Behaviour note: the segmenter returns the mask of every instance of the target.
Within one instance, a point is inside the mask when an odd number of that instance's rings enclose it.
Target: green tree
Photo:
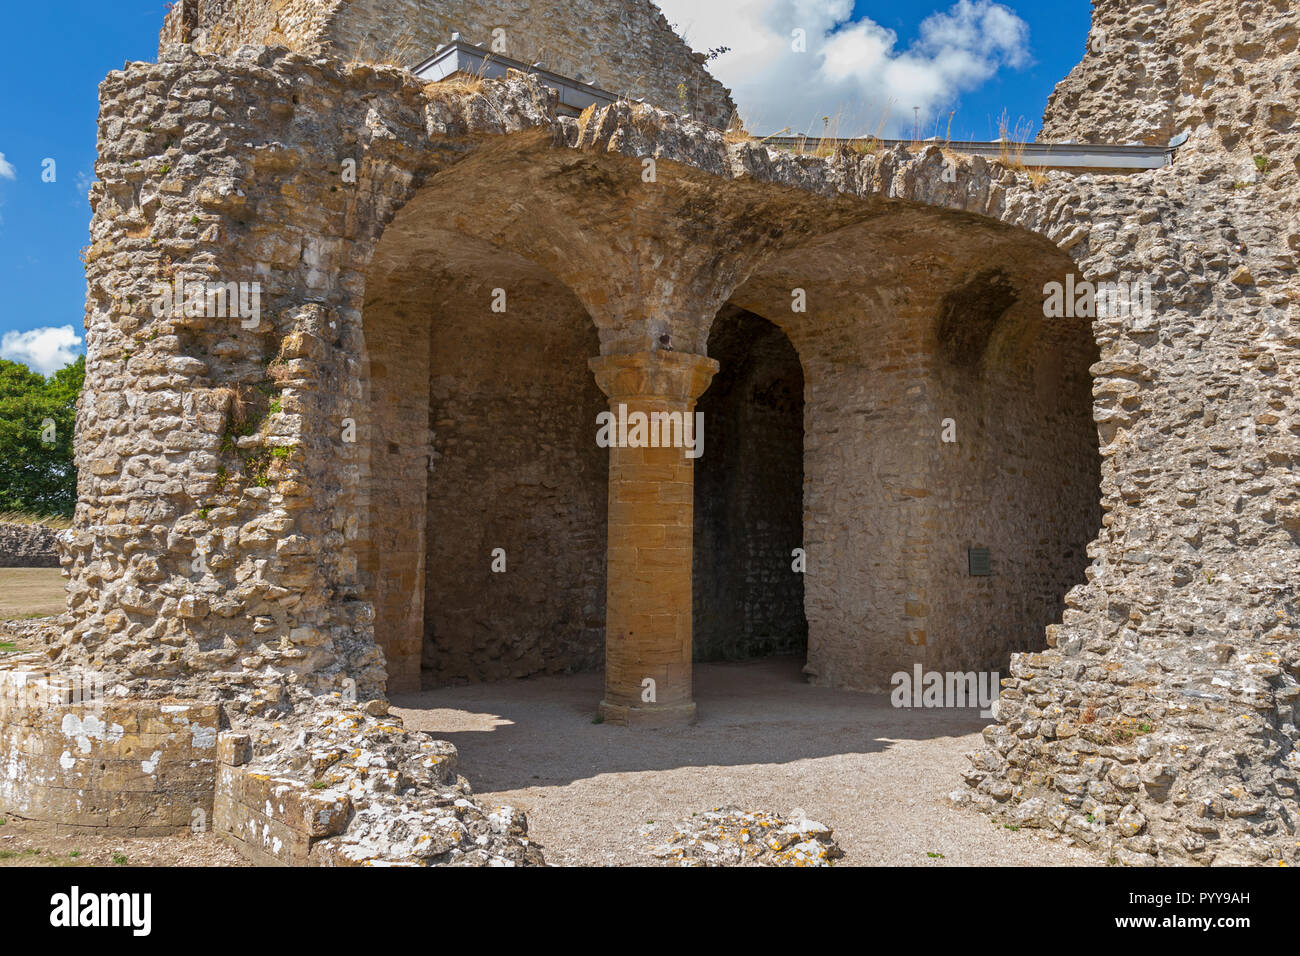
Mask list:
[[[76,502],[76,472],[73,454],[76,403],[84,381],[84,356],[47,378],[19,363],[0,359],[0,511],[20,511],[45,515],[72,515]]]

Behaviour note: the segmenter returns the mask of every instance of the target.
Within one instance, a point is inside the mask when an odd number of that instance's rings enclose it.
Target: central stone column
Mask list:
[[[692,675],[692,606],[693,462],[682,439],[693,438],[699,450],[705,436],[694,424],[695,404],[718,370],[718,363],[703,356],[673,352],[644,352],[596,357],[589,364],[601,389],[609,398],[614,424],[610,429],[605,694],[598,711],[606,723],[661,726],[690,723],[695,717]]]

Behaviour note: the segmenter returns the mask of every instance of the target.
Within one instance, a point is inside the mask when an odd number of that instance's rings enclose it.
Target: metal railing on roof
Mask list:
[[[912,151],[934,145],[962,155],[982,156],[989,159],[1015,162],[1026,167],[1121,170],[1141,170],[1161,168],[1172,163],[1175,147],[1059,143],[1061,144],[1023,143],[1008,141],[979,142],[975,141],[941,141],[933,139],[923,141],[864,138],[819,138],[815,136],[771,136],[757,139],[761,144],[783,149],[820,150],[841,146],[887,150],[900,145]]]
[[[587,83],[583,80],[566,77],[548,70],[539,64],[530,65],[459,40],[459,34],[453,34],[452,41],[438,50],[434,55],[412,69],[420,78],[435,82],[458,74],[482,78],[501,78],[511,69],[537,76],[544,84],[558,91],[561,106],[580,112],[592,105],[608,106],[618,102],[619,96]]]
[[[758,145],[785,150],[820,150],[842,146],[852,148],[889,149],[901,145],[913,150],[934,144],[958,154],[1012,162],[1030,168],[1132,171],[1155,169],[1172,164],[1175,151],[1185,136],[1167,146],[1021,143],[1006,141],[940,141],[884,140],[872,138],[826,138],[779,135],[754,138]],[[511,69],[533,75],[558,92],[561,108],[578,113],[593,105],[608,106],[618,102],[622,97],[585,82],[582,78],[570,78],[547,69],[539,63],[528,64],[460,40],[459,34],[453,34],[452,40],[414,68],[414,74],[433,83],[457,75],[485,78],[501,78]]]

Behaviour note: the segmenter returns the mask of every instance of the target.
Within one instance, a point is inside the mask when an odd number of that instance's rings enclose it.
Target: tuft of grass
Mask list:
[[[929,852],[927,850],[927,857],[937,859],[946,859],[945,855],[941,853]]]
[[[730,144],[748,143],[757,141],[756,137],[746,130],[743,123],[738,114],[733,116],[732,121],[724,133],[724,139]]]
[[[112,860],[113,864],[119,866],[126,865],[127,861],[126,855],[119,853],[113,855]]]
[[[444,80],[431,83],[425,86],[424,91],[426,98],[436,101],[443,102],[467,96],[482,94],[484,87],[484,81],[481,77],[457,74]]]
[[[1015,171],[1024,171],[1023,155],[1032,133],[1032,124],[1023,117],[1019,118],[1013,126],[1010,121],[1008,112],[1004,109],[999,119],[999,140],[1001,144],[999,161]]]
[[[378,38],[366,37],[361,44],[356,54],[348,65],[368,64],[376,66],[388,66],[407,67],[413,65],[427,53],[414,35],[414,28],[409,28],[394,39],[387,42],[386,46],[380,46],[384,41]]]
[[[57,530],[66,530],[72,526],[72,517],[64,515],[44,514],[15,511],[0,511],[0,524],[38,525]]]
[[[604,720],[603,716],[597,713],[592,720],[592,724],[603,724]]]

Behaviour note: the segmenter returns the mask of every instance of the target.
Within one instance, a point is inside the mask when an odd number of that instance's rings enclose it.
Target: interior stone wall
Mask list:
[[[906,228],[859,227],[765,263],[737,292],[736,301],[786,328],[806,371],[804,537],[809,559],[805,586],[809,639],[807,673],[816,683],[888,691],[892,675],[914,669],[1006,671],[1012,652],[1043,646],[1043,628],[1058,618],[1068,591],[1085,580],[1086,548],[1100,527],[1100,467],[1088,371],[1098,352],[1086,320],[1044,320],[1044,283],[1063,280],[1071,261],[1050,246],[1009,235],[977,245],[953,222],[922,245],[906,240]],[[992,579],[968,576],[967,549],[988,545],[999,562]],[[944,421],[953,418],[959,442],[943,442]],[[806,295],[806,312],[791,307],[793,289]]]
[[[599,665],[603,654],[607,451],[596,445],[596,415],[607,406],[586,364],[600,350],[595,325],[569,290],[530,262],[424,221],[412,210],[392,225],[377,249],[368,279],[364,316],[369,394],[364,420],[368,423],[369,468],[363,479],[365,508],[356,547],[375,618],[375,634],[388,662],[389,690],[589,669]],[[505,572],[492,570],[497,548],[505,551]]]
[[[927,667],[939,671],[980,671],[1006,674],[1012,652],[1042,649],[1045,628],[1060,619],[1068,590],[1086,580],[1087,547],[1101,528],[1100,454],[1092,415],[1090,367],[1099,355],[1086,319],[1043,318],[1043,297],[1033,287],[1016,290],[1020,298],[1003,311],[995,291],[998,272],[957,290],[944,302],[942,315],[952,314],[971,335],[939,340],[934,383],[935,405],[943,417],[936,425],[930,485],[934,524],[927,612],[929,618]],[[969,575],[968,548],[991,548],[991,577]],[[987,328],[978,321],[983,303],[994,299]],[[942,425],[950,419],[957,441],[944,443]]]
[[[434,321],[428,419],[434,446],[427,502],[427,573],[423,652],[426,683],[442,684],[590,670],[603,660],[608,451],[596,445],[596,415],[608,407],[586,363],[600,349],[595,327],[573,295],[552,281],[508,282],[506,313],[490,312],[490,276],[482,275],[485,284],[439,297],[447,314]],[[505,551],[505,572],[492,570],[496,548]]]
[[[426,539],[425,502],[431,449],[428,428],[430,323],[442,317],[433,302],[413,293],[408,284],[379,279],[368,284],[366,307],[362,317],[365,343],[363,378],[367,391],[355,415],[366,456],[358,497],[358,531],[353,545],[366,594],[373,607],[376,639],[386,656],[390,692],[418,690],[423,629]],[[380,270],[389,262],[382,249],[375,265]]]
[[[935,414],[929,382],[934,357],[922,323],[933,303],[925,296],[902,296],[894,290],[876,301],[842,313],[829,302],[817,307],[815,315],[827,323],[826,334],[815,344],[794,336],[807,372],[805,536],[809,564],[806,579],[809,640],[807,674],[817,684],[872,690],[887,689],[890,675],[924,659],[929,627],[923,608],[929,597],[931,494],[927,477]]]
[[[807,643],[803,574],[793,571],[793,550],[803,546],[803,376],[796,351],[778,327],[752,313],[728,307],[715,320],[709,336],[708,352],[722,367],[696,406],[704,416],[704,454],[696,461],[695,478],[693,573],[693,639],[695,660],[732,660],[776,654],[805,654]]]

